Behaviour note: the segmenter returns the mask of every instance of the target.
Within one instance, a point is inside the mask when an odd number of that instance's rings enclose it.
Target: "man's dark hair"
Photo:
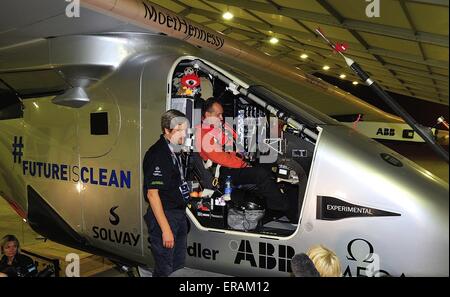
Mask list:
[[[215,97],[210,97],[203,103],[201,112],[203,117],[205,117],[206,112],[210,112],[211,111],[214,104],[216,103],[221,105],[221,102],[217,99],[213,98]]]
[[[177,110],[173,109],[166,111],[161,117],[161,129],[163,133],[165,133],[165,129],[167,129],[171,132],[175,127],[177,125],[182,124],[188,121],[185,115],[181,112]]]

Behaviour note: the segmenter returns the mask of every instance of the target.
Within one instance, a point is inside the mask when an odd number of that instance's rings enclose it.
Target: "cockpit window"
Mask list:
[[[282,95],[278,94],[275,90],[269,90],[267,87],[260,85],[250,87],[249,91],[259,97],[264,99],[269,102],[273,105],[283,110],[288,110],[291,116],[299,121],[306,123],[308,126],[313,127],[316,125],[325,124],[336,124],[337,122],[330,118],[314,110],[300,102],[284,94]]]
[[[247,71],[245,72],[238,68],[227,64],[216,61],[219,66],[225,70],[233,74],[238,78],[250,85],[255,95],[264,96],[265,99],[273,98],[273,104],[284,110],[290,110],[296,118],[306,120],[309,124],[318,125],[340,125],[340,123],[332,118],[302,102],[303,101],[301,95],[296,96],[295,98],[285,92],[281,91],[282,88],[275,84],[267,84],[265,79],[261,79]],[[302,90],[300,85],[298,92],[300,94],[308,88],[303,89]],[[297,117],[301,115],[301,118]]]

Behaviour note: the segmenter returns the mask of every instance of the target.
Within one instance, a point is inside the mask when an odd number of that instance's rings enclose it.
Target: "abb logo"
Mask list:
[[[269,243],[263,242],[259,242],[257,251],[251,244],[249,240],[241,240],[240,243],[234,240],[230,242],[230,249],[237,251],[234,264],[240,264],[244,262],[248,262],[253,267],[271,270],[274,269],[278,266],[278,271],[285,272],[291,272],[291,260],[295,254],[295,250],[291,246],[283,245],[279,245],[275,246]]]

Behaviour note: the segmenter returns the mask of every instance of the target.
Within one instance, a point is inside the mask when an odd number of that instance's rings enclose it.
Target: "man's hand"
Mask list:
[[[167,231],[163,231],[162,236],[163,246],[166,248],[172,249],[174,246],[174,237],[172,232],[169,228]]]
[[[164,248],[170,248],[170,249],[174,247],[174,237],[168,221],[166,217],[164,212],[159,194],[159,190],[155,189],[149,189],[147,195],[148,199],[151,207],[156,219],[159,226],[162,231],[162,242]]]

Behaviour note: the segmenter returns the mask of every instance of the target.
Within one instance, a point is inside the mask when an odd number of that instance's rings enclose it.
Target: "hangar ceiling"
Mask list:
[[[346,75],[345,80],[358,81],[357,77],[346,67],[341,57],[331,51],[323,41],[315,35],[314,30],[319,27],[333,40],[346,43],[349,47],[346,53],[360,64],[386,89],[392,92],[423,99],[434,102],[448,105],[449,99],[449,69],[449,0],[380,0],[380,17],[369,18],[366,14],[368,5],[375,4],[376,0],[149,0],[155,3],[255,48],[310,73],[320,72],[333,76]],[[224,12],[230,12],[234,17],[226,21],[223,16]]]

